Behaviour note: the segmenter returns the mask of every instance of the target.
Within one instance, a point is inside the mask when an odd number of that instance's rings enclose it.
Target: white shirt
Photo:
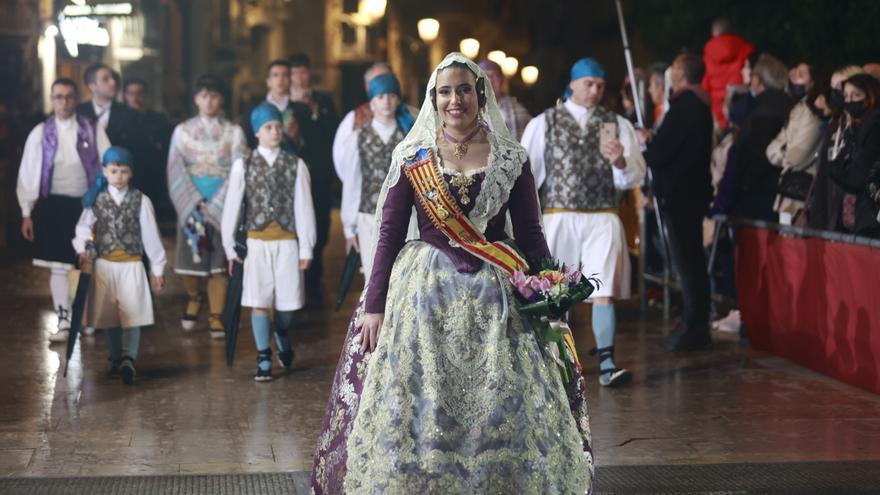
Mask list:
[[[304,161],[299,159],[297,167],[297,175],[294,188],[294,213],[300,260],[310,260],[313,256],[313,251],[316,240],[316,227],[314,209],[311,192],[309,171]],[[234,235],[239,219],[240,208],[245,192],[245,158],[239,157],[234,162],[229,176],[227,193],[224,204],[221,228],[223,247],[229,260],[235,259],[237,255],[234,249],[235,243]],[[269,166],[273,166],[280,152],[280,148],[270,149],[258,145],[257,151],[266,161]]]
[[[166,256],[156,221],[154,209],[151,201],[146,195],[142,193],[139,221],[144,251],[150,262],[151,270],[156,277],[162,276],[167,262]],[[87,241],[93,237],[93,228],[97,218],[91,207],[83,210],[75,229],[75,237],[71,243],[78,254],[85,251]],[[107,190],[115,203],[120,206],[129,188],[120,189],[108,184]]]
[[[77,197],[83,196],[88,188],[87,176],[77,149],[77,136],[78,128],[75,117],[63,120],[56,117],[56,128],[58,140],[50,187],[50,194]],[[34,206],[40,195],[43,152],[42,142],[45,123],[40,123],[30,132],[25,145],[19,171],[16,191],[23,218],[30,217]],[[103,129],[99,127],[96,130],[96,141],[99,159],[111,145]]]
[[[344,143],[340,143],[340,161],[337,165],[337,172],[343,185],[341,205],[341,218],[346,239],[354,238],[357,234],[357,218],[361,199],[362,177],[360,157],[358,146],[358,137],[360,130],[348,135]],[[393,121],[387,124],[371,119],[371,126],[378,134],[383,143],[387,144],[397,129],[397,122]]]
[[[632,189],[641,185],[646,173],[646,164],[640,148],[634,128],[629,121],[618,115],[617,120],[618,138],[623,147],[623,155],[626,166],[622,169],[612,166],[614,187],[621,190]],[[540,188],[546,178],[546,166],[544,160],[544,156],[546,144],[546,123],[545,114],[541,113],[530,121],[525,130],[522,137],[522,143],[528,152],[536,186]],[[564,109],[573,117],[582,130],[586,129],[587,121],[593,110],[566,100],[563,104]]]
[[[266,101],[276,107],[282,114],[286,110],[289,103],[289,96],[287,95],[283,96],[281,100],[279,101],[274,100],[271,94],[272,93],[268,93],[266,97]]]
[[[92,99],[92,103],[95,114],[97,117],[97,124],[99,128],[105,131],[109,122],[110,115],[112,106],[112,102],[107,103],[105,107],[98,105],[99,104]]]
[[[355,131],[354,126],[356,114],[355,110],[351,110],[345,116],[338,127],[335,134],[332,149],[332,157],[337,175],[341,181],[344,181],[343,151],[348,138],[352,136]]]

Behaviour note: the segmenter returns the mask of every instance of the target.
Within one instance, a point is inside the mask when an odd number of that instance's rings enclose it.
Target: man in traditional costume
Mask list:
[[[189,300],[180,324],[186,332],[195,328],[201,304],[200,281],[207,278],[207,293],[210,313],[209,328],[213,338],[224,338],[224,328],[221,320],[227,287],[227,262],[221,235],[221,222],[229,172],[235,158],[243,156],[248,152],[243,130],[222,115],[224,96],[221,80],[211,75],[203,75],[196,82],[194,98],[199,114],[175,127],[167,162],[168,188],[178,216],[175,272],[181,276]]]
[[[72,243],[82,263],[94,262],[86,313],[89,327],[105,329],[111,362],[111,375],[119,374],[125,384],[132,384],[136,375],[134,364],[138,356],[142,327],[154,324],[154,318],[150,286],[142,259],[144,253],[148,256],[153,277],[153,289],[158,292],[164,287],[164,270],[166,259],[152,203],[141,191],[129,186],[132,176],[133,155],[127,149],[115,146],[104,152],[102,173],[82,199],[82,208]]]
[[[111,146],[105,132],[87,119],[76,115],[75,110],[78,95],[77,86],[72,80],[63,78],[55,81],[51,88],[53,114],[33,129],[27,139],[21,161],[16,190],[22,216],[21,232],[25,239],[36,243],[33,264],[50,269],[49,284],[55,310],[58,316],[57,330],[49,336],[50,342],[66,342],[70,325],[70,297],[68,272],[74,268],[76,254],[69,242],[74,236],[75,227],[81,211],[80,200],[101,172],[100,155]]]
[[[630,297],[630,264],[623,226],[617,212],[616,190],[631,189],[640,186],[647,170],[633,126],[627,120],[600,105],[605,86],[606,72],[598,62],[589,57],[575,62],[571,70],[571,78],[564,102],[547,110],[529,123],[521,140],[528,151],[536,184],[539,188],[545,230],[549,247],[554,257],[571,267],[581,266],[584,274],[594,274],[601,282],[601,287],[592,294],[592,325],[600,362],[599,381],[602,386],[617,386],[627,383],[631,378],[630,371],[617,367],[614,361],[614,341],[616,330],[614,299]]]
[[[309,172],[302,159],[282,149],[282,115],[274,105],[264,102],[251,113],[252,128],[257,130],[259,146],[247,156],[236,158],[230,173],[222,218],[222,241],[231,269],[234,262],[243,263],[243,288],[241,305],[252,308],[251,322],[258,355],[258,366],[254,379],[259,382],[272,380],[269,308],[275,308],[275,338],[279,361],[285,370],[293,363],[294,353],[288,333],[295,312],[304,305],[303,271],[310,265],[316,234]],[[241,225],[247,232],[247,255],[243,261],[235,251],[235,232]]]
[[[343,192],[341,206],[341,216],[346,243],[346,252],[353,248],[360,253],[364,273],[368,276],[372,267],[370,252],[375,233],[374,216],[379,194],[390,164],[393,150],[409,131],[414,121],[406,105],[401,102],[400,85],[395,75],[388,73],[374,77],[369,84],[370,109],[373,116],[349,137],[342,152],[341,176],[343,183]]]

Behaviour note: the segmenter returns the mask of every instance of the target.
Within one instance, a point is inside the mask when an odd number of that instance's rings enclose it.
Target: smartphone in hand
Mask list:
[[[617,139],[617,122],[605,122],[600,124],[600,146]]]

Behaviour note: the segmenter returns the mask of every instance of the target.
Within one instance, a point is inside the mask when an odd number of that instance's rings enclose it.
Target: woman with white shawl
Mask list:
[[[319,440],[312,473],[312,489],[317,494],[358,493],[590,493],[592,484],[593,465],[584,381],[580,376],[567,388],[529,323],[519,314],[509,277],[513,266],[525,270],[550,256],[540,223],[540,210],[526,152],[508,131],[484,72],[464,55],[451,52],[430,77],[426,98],[413,128],[396,149],[377,205],[373,268],[362,299],[351,320]],[[421,239],[405,243],[411,208],[415,207]]]

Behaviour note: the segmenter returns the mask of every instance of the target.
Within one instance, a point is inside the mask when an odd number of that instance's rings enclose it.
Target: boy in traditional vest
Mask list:
[[[220,234],[222,213],[227,186],[227,179],[234,159],[247,153],[247,144],[241,127],[229,121],[222,114],[224,93],[221,81],[213,75],[202,75],[196,82],[194,98],[199,114],[177,126],[172,136],[167,166],[169,193],[178,215],[178,231],[174,271],[181,276],[189,300],[180,324],[186,332],[195,329],[201,304],[200,287],[202,279],[206,279],[208,301],[210,313],[209,326],[212,338],[224,338],[224,329],[221,320],[227,287],[226,267],[227,261]]]
[[[86,312],[89,326],[106,329],[111,364],[111,376],[119,372],[124,383],[131,384],[136,374],[134,363],[137,358],[142,326],[152,325],[154,321],[150,287],[141,257],[147,254],[153,274],[153,287],[158,293],[164,286],[164,272],[166,257],[155,218],[154,208],[149,198],[140,191],[129,186],[132,176],[133,155],[125,148],[114,146],[105,151],[102,162],[103,173],[82,199],[83,210],[76,227],[76,236],[72,242],[82,265],[94,261],[93,272]]]
[[[343,185],[341,208],[341,216],[346,243],[346,252],[353,248],[359,252],[365,276],[369,277],[372,267],[371,248],[376,230],[374,217],[377,201],[391,162],[392,152],[413,126],[414,119],[407,106],[401,102],[401,95],[399,82],[393,73],[385,73],[377,76],[370,80],[368,87],[372,116],[357,129],[342,146],[340,172]]]
[[[529,121],[521,139],[529,154],[531,166],[539,192],[547,241],[552,255],[570,267],[582,266],[583,273],[594,274],[603,283],[592,295],[592,324],[600,365],[599,382],[601,386],[614,387],[628,383],[632,375],[628,370],[617,367],[614,361],[614,345],[616,330],[614,299],[630,297],[630,266],[624,229],[618,214],[617,190],[631,189],[640,186],[647,170],[632,124],[600,104],[604,92],[606,72],[593,58],[584,58],[575,63],[571,70],[571,80],[563,102]]]
[[[272,380],[269,309],[275,308],[275,338],[279,361],[283,368],[288,369],[293,361],[294,353],[287,333],[293,318],[293,312],[304,305],[304,288],[303,271],[309,267],[316,238],[315,217],[311,194],[309,173],[305,163],[295,155],[281,149],[282,133],[282,115],[275,106],[265,102],[251,112],[251,123],[260,145],[246,157],[235,159],[230,173],[222,218],[222,239],[231,271],[233,262],[244,263],[242,305],[252,308],[251,321],[258,354],[258,366],[254,379],[259,382]],[[247,256],[241,261],[235,250],[235,231],[240,220],[247,231]],[[246,205],[242,211],[242,199]]]

